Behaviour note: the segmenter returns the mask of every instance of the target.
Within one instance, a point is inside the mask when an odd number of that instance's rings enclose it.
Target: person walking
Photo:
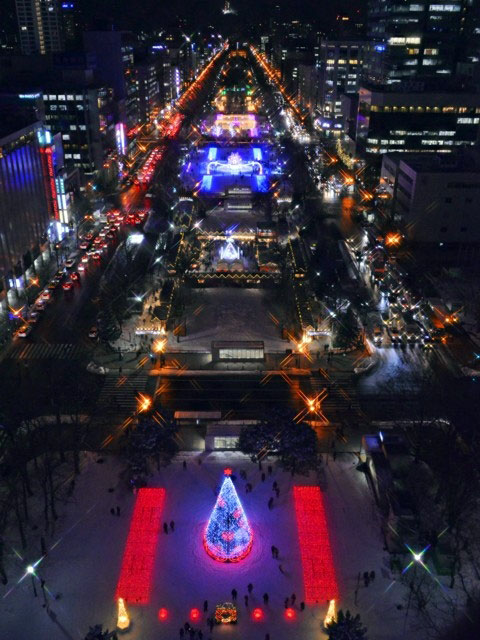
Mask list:
[[[113,507],[110,509],[110,513],[113,515],[115,515],[115,511]]]
[[[264,472],[262,472],[261,477],[262,482],[264,482],[266,478],[266,476]]]
[[[265,640],[270,640],[270,635],[271,634],[267,633],[265,635]]]
[[[170,530],[173,532],[175,528],[175,524],[173,520],[171,521],[170,522]]]
[[[284,574],[284,570],[282,565],[280,563],[278,567],[279,569],[279,571],[283,574]]]
[[[268,605],[269,599],[268,593],[264,593],[263,596],[263,600],[265,605]]]
[[[279,550],[276,546],[275,548],[275,558],[278,559],[279,557]]]
[[[368,587],[369,583],[369,574],[366,570],[363,574],[364,584],[365,587]]]
[[[204,612],[207,612],[208,610],[208,600],[205,600],[203,604],[203,608]]]
[[[273,501],[274,501],[273,497],[270,497],[269,501],[268,499],[268,509],[271,510],[273,506]]]
[[[201,629],[198,632],[198,636],[199,640],[202,640],[203,638],[203,633]]]
[[[183,460],[183,461],[182,465],[184,470],[186,470],[187,466],[187,464],[186,460]]]
[[[120,516],[120,508],[118,505],[116,508],[116,515],[119,516]]]
[[[305,607],[305,603],[303,601],[301,602],[300,603],[300,610],[303,611],[304,611]]]
[[[235,601],[236,601],[237,597],[237,591],[236,589],[232,589],[231,593],[232,595],[232,600]]]
[[[248,595],[246,595],[244,596],[245,606],[248,607],[249,598]]]
[[[287,598],[289,597],[285,598],[284,605],[284,606],[286,610],[289,606],[289,598]]]
[[[273,469],[272,465],[268,465],[267,471],[268,469],[268,474],[271,475],[273,471]]]
[[[369,575],[370,582],[373,582],[375,578],[375,571],[372,570]]]
[[[278,500],[280,494],[280,490],[278,486],[275,490],[275,493]]]
[[[251,583],[249,583],[247,587],[248,593],[251,594],[253,590],[253,584]]]
[[[183,627],[181,627],[179,631],[179,635],[182,640],[184,637],[185,632]]]
[[[168,534],[168,526],[167,522],[164,522],[163,527],[165,535],[166,534]]]
[[[296,599],[296,595],[294,592],[291,597],[291,606],[293,607],[295,603]]]
[[[207,621],[208,626],[210,630],[210,634],[211,632],[212,634],[214,625],[214,621],[213,617],[210,617]]]
[[[277,481],[274,481],[272,485],[272,490],[275,491],[276,491],[278,486]]]

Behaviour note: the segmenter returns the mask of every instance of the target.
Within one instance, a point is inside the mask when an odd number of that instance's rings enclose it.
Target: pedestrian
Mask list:
[[[262,464],[260,460],[258,461],[258,465],[260,472],[262,469]]]
[[[289,597],[285,598],[284,605],[286,610],[289,606],[289,598],[287,598]]]
[[[245,606],[248,607],[248,599],[249,601],[248,595],[246,595],[244,596]]]
[[[210,630],[210,633],[214,632],[213,631],[214,624],[214,620],[211,616],[207,621],[208,626]]]
[[[268,499],[268,509],[271,510],[273,506],[273,499],[274,501],[273,497],[270,497],[269,501]]]
[[[278,500],[280,494],[280,490],[278,486],[275,491],[275,493]]]
[[[375,578],[375,571],[372,570],[369,575],[369,578],[371,582],[373,582]]]
[[[43,536],[41,536],[40,540],[41,548],[41,552],[43,556],[47,555],[47,550],[45,540]]]
[[[368,587],[369,583],[369,574],[366,570],[363,574],[364,583],[365,587]]]
[[[305,604],[302,600],[302,602],[300,602],[300,609],[302,612],[305,608]]]
[[[265,638],[265,640],[270,640],[270,634],[268,633],[266,633]]]
[[[119,374],[122,374],[122,366],[119,366]]]
[[[272,485],[272,490],[275,491],[276,491],[278,486],[277,481],[274,481]]]
[[[208,610],[208,600],[205,600],[203,606],[204,613],[205,612],[209,611]]]
[[[271,547],[272,558],[275,558],[275,547],[273,544]]]
[[[118,505],[116,508],[116,515],[119,516],[120,516],[120,508]]]
[[[268,605],[269,599],[268,593],[264,593],[263,596],[263,600],[265,605]]]
[[[110,513],[113,515],[115,515],[115,511],[113,507],[110,509]]]
[[[336,461],[337,456],[337,452],[335,448],[333,451],[333,461]]]
[[[248,592],[250,595],[253,589],[253,584],[251,583],[249,583],[247,587]]]
[[[179,631],[180,638],[182,638],[183,639],[185,631],[184,630],[182,626]]]
[[[275,547],[275,558],[278,559],[279,557],[279,551],[277,547]]]
[[[237,597],[237,591],[236,589],[232,589],[231,593],[232,595],[232,600],[235,601],[236,601]]]
[[[198,632],[198,634],[199,640],[202,640],[203,638],[203,633],[200,629]]]
[[[184,630],[187,631],[189,630],[190,626],[189,622],[185,622],[184,625]]]
[[[264,482],[266,477],[265,473],[263,472],[262,471],[261,478],[262,482]]]
[[[291,597],[291,606],[293,607],[295,603],[296,599],[296,595],[294,592]]]
[[[193,640],[194,636],[195,636],[195,632],[194,628],[190,627],[189,631],[190,639]]]
[[[283,566],[280,564],[279,565],[279,569],[282,574],[284,574]]]
[[[267,471],[268,469],[268,474],[271,475],[273,471],[273,469],[272,465],[268,465]]]
[[[170,522],[170,530],[173,532],[175,528],[175,524],[173,520],[171,521]]]
[[[168,534],[168,526],[167,522],[164,522],[163,527],[165,535],[166,534]]]
[[[187,464],[186,460],[183,460],[183,461],[182,465],[184,470],[186,470],[187,466]]]

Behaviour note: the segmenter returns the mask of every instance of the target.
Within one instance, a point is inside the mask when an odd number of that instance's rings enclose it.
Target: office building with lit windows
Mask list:
[[[324,128],[331,128],[338,124],[341,129],[342,118],[341,97],[344,94],[357,92],[363,77],[363,67],[365,55],[366,43],[360,40],[321,40],[316,65],[319,70],[319,87],[317,108],[320,126]]]
[[[468,59],[466,31],[476,4],[470,0],[451,0],[432,2],[400,2],[396,0],[370,0],[368,7],[367,34],[371,43],[366,70],[366,74],[369,81],[381,84],[391,84],[410,78],[428,75],[451,77],[456,73],[457,65]]]
[[[480,105],[480,94],[458,90],[427,89],[421,82],[404,90],[396,89],[391,85],[384,87],[362,86],[359,91],[357,108],[349,128],[350,135],[355,141],[356,151],[370,156],[395,152],[450,152],[461,146],[475,145],[479,141]]]
[[[16,0],[16,6],[21,52],[26,55],[39,54],[43,55],[64,50],[64,42],[62,20],[62,9],[60,0]]]
[[[115,147],[115,108],[112,89],[101,87],[88,87],[67,85],[63,84],[61,88],[57,87],[44,90],[42,95],[43,101],[44,120],[51,130],[61,134],[64,153],[65,166],[78,168],[83,174],[88,175],[102,167],[106,153]]]

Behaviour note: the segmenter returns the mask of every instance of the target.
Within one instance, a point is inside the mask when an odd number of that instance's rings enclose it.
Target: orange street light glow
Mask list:
[[[138,412],[140,413],[148,411],[151,408],[152,404],[152,400],[149,396],[140,393],[138,397]]]

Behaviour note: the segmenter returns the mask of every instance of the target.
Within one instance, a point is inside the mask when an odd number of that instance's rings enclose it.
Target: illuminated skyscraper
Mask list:
[[[16,6],[19,29],[21,52],[26,55],[41,54],[63,51],[63,43],[61,4],[60,0],[16,0]]]

